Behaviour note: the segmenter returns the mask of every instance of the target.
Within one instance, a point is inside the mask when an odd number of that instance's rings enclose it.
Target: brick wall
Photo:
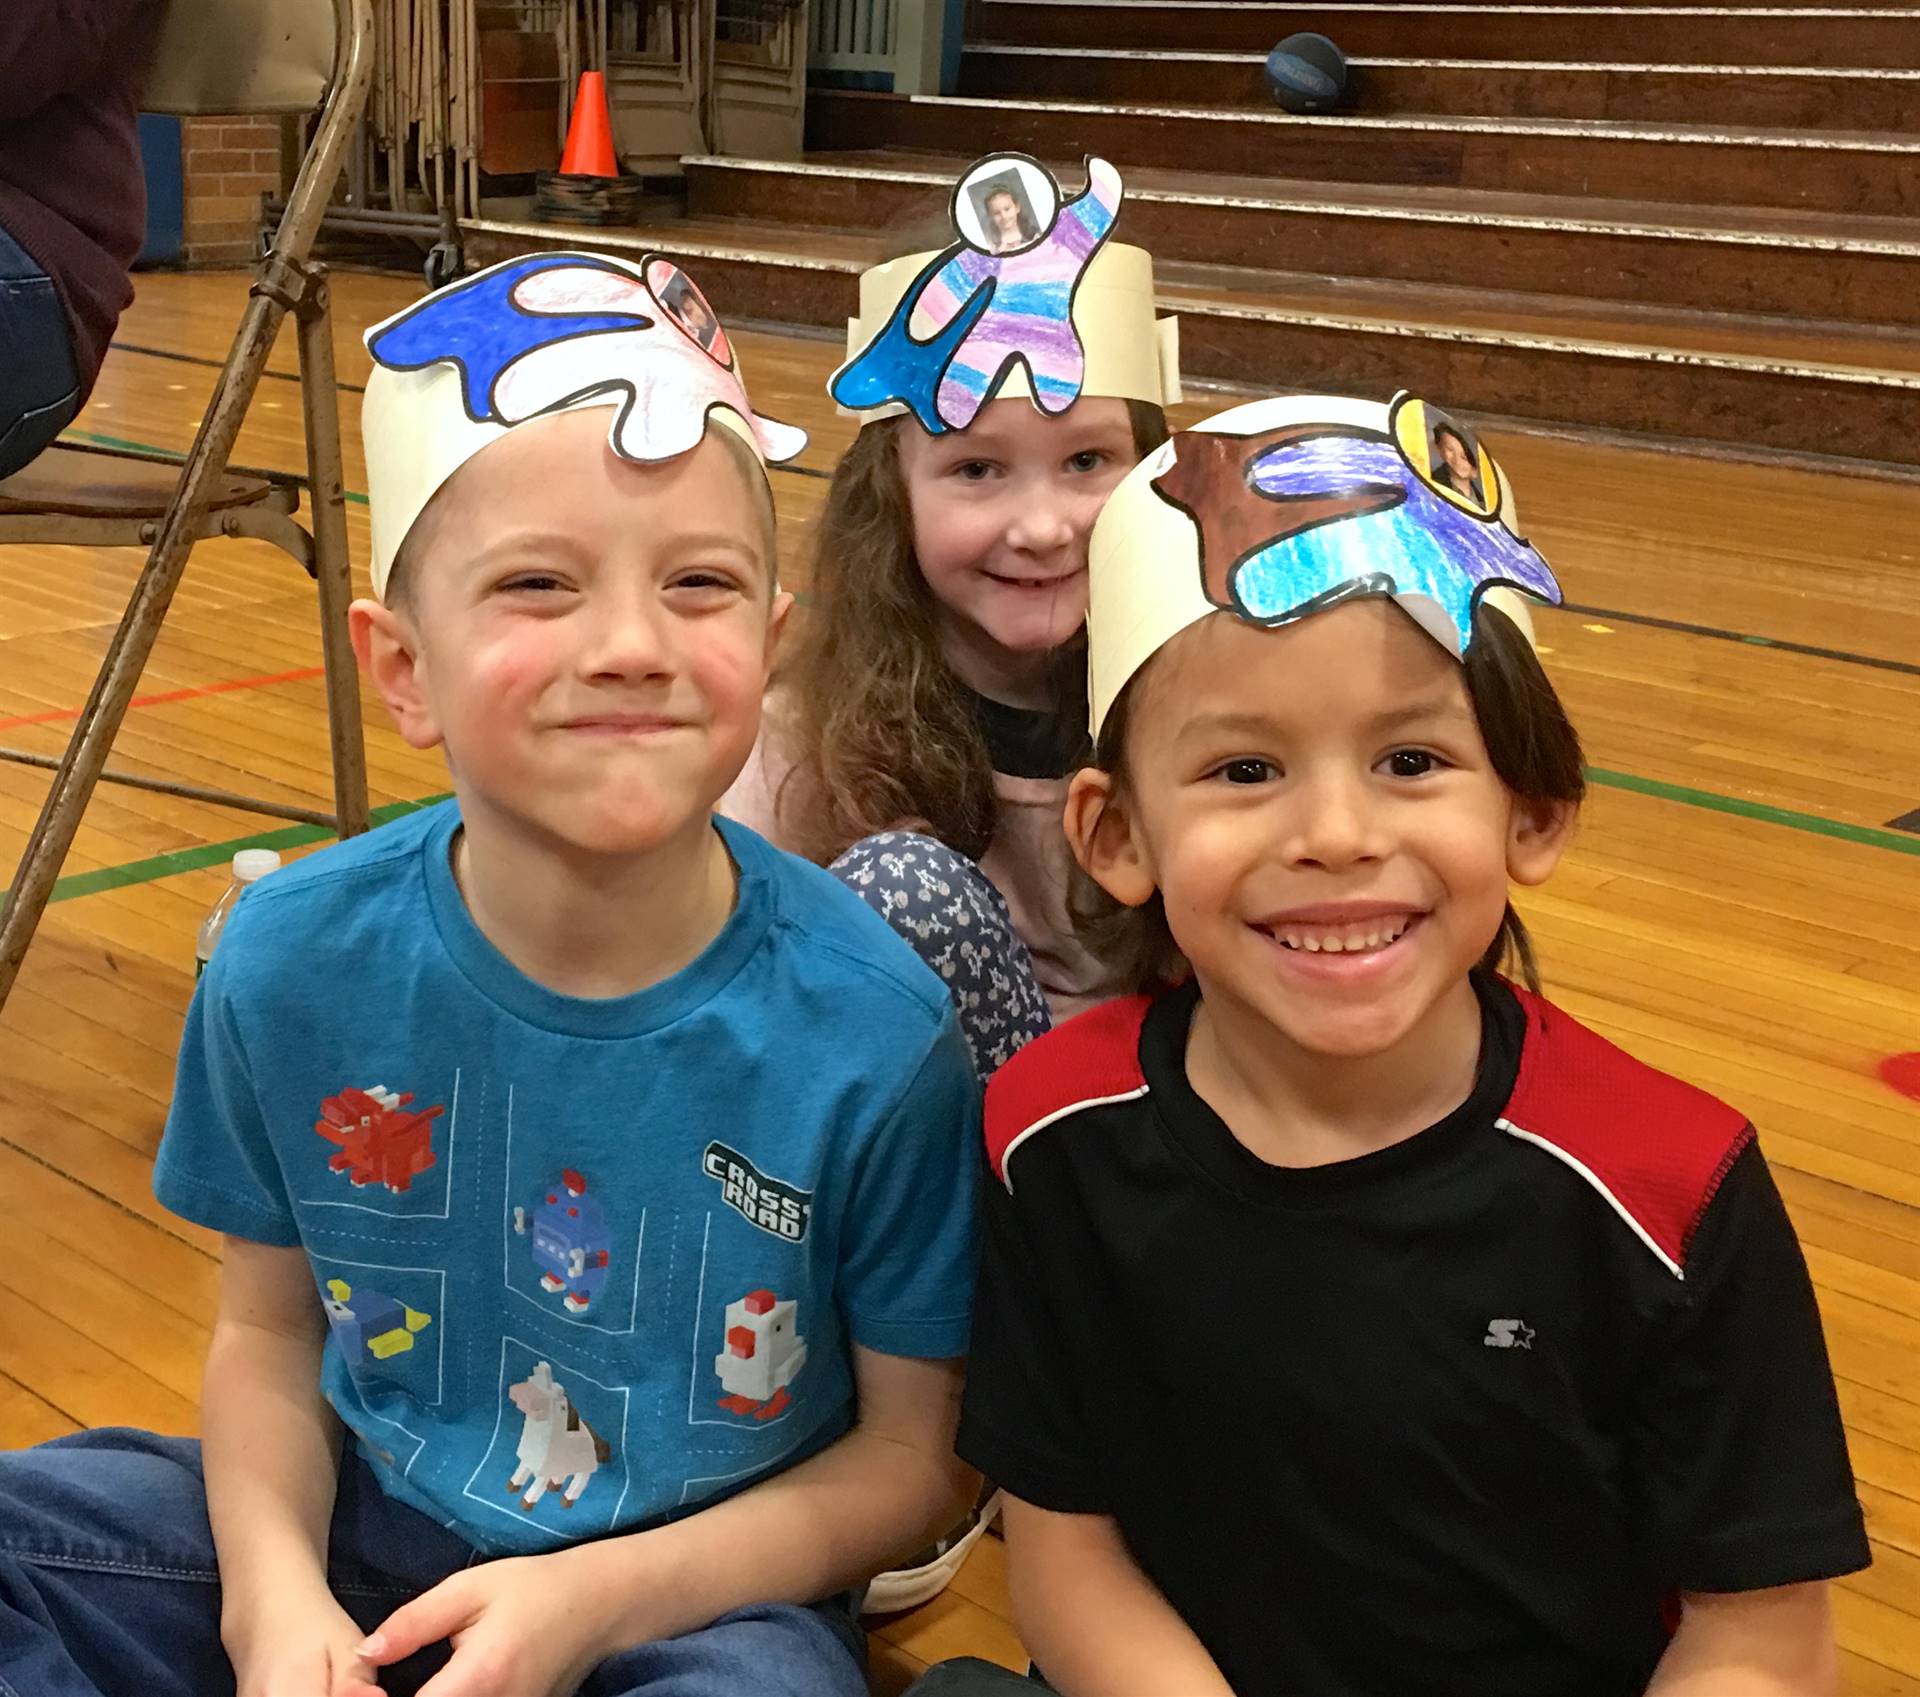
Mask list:
[[[281,177],[280,123],[274,118],[201,118],[187,120],[182,127],[184,195],[184,256],[189,264],[247,264],[256,257],[260,196],[279,190]]]

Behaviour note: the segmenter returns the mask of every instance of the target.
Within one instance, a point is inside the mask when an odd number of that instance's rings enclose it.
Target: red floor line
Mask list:
[[[238,679],[134,697],[129,706],[137,708],[169,704],[190,699],[307,680],[324,676],[324,666],[314,666],[285,672]],[[47,710],[37,713],[0,718],[0,731],[26,725],[76,720],[84,709],[76,707]]]

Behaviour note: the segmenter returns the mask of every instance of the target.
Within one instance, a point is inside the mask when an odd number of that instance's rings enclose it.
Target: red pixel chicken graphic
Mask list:
[[[322,1118],[315,1122],[316,1133],[339,1149],[327,1162],[331,1171],[346,1173],[355,1189],[377,1182],[397,1196],[408,1193],[414,1176],[435,1166],[436,1159],[431,1144],[431,1121],[445,1111],[442,1105],[412,1111],[413,1093],[397,1093],[377,1084],[367,1089],[348,1087],[322,1103]]]

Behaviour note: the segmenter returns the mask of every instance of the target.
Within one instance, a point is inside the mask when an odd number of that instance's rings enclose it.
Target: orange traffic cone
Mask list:
[[[603,72],[587,71],[581,74],[572,118],[560,168],[560,174],[618,178],[621,174],[612,141],[610,113]]]

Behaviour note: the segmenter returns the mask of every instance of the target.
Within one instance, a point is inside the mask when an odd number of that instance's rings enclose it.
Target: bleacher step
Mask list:
[[[1631,61],[1573,63],[1548,60],[1352,56],[1345,111],[1375,115],[1418,114],[1590,119],[1905,133],[1920,131],[1920,70],[1873,67],[1751,67],[1734,64],[1677,65]],[[1226,106],[1273,110],[1263,52],[1184,48],[1042,47],[984,41],[966,47],[957,92],[968,95]],[[1920,62],[1920,21],[1915,20],[1915,58]]]
[[[1914,68],[1920,17],[1909,7],[1872,6],[1638,5],[1424,5],[1402,1],[1321,4],[1316,0],[973,0],[969,19],[972,38],[1053,47],[1184,47],[1266,52],[1283,37],[1307,29],[1327,35],[1351,55],[1491,59]]]
[[[1098,151],[1125,168],[1144,164],[1345,182],[1383,182],[1705,204],[1771,206],[1890,216],[1920,211],[1920,136],[1598,121],[1355,114],[1329,117],[1189,106],[895,95],[816,89],[810,93],[806,133],[809,152],[895,147],[955,154],[1014,147],[1048,158]]]
[[[1340,393],[1379,394],[1403,386],[1446,397],[1452,406],[1549,423],[1571,424],[1920,467],[1920,440],[1910,426],[1920,402],[1920,335],[1699,313],[1627,313],[1611,303],[1497,296],[1430,285],[1381,284],[1230,267],[1170,264],[1161,269],[1161,304],[1182,316],[1183,363],[1191,376],[1259,387],[1319,387]],[[858,271],[900,245],[874,233],[813,231],[764,220],[691,218],[594,235],[597,245],[635,252],[660,251],[684,260],[731,318],[841,328],[855,303]],[[464,227],[476,260],[576,242],[579,234],[542,225],[482,220]]]
[[[1759,208],[1706,207],[1413,185],[1332,183],[1208,172],[1128,168],[1128,238],[1183,260],[1476,286],[1496,276],[1504,288],[1671,306],[1920,327],[1920,230],[1909,220]],[[892,233],[900,246],[944,240],[944,197],[966,158],[892,150],[813,153],[798,161],[693,155],[684,161],[690,212]],[[1079,180],[1078,158],[1050,160],[1064,183]]]

